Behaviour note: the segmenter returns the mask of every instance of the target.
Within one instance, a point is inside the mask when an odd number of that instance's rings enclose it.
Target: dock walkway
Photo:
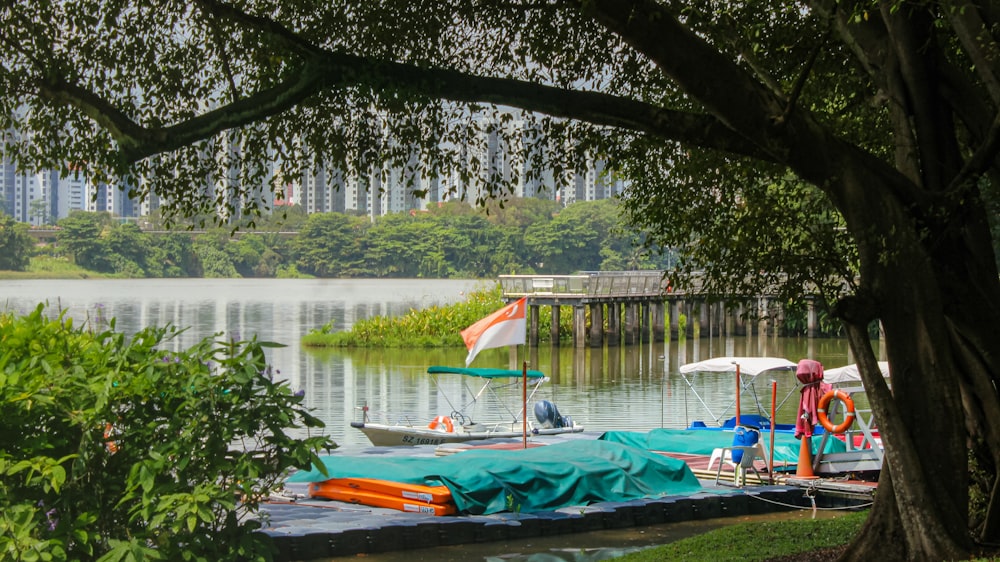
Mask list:
[[[435,516],[306,497],[307,484],[289,484],[289,502],[278,498],[262,505],[263,532],[272,537],[278,549],[277,561],[301,561],[435,547],[522,539],[690,521],[771,513],[796,509],[857,507],[871,502],[861,487],[842,481],[823,484],[822,479],[796,482],[794,478],[786,478],[776,485],[751,483],[743,488],[715,484],[716,469],[707,470],[708,457],[690,455],[685,460],[702,483],[704,491],[693,495],[669,496],[622,502],[603,502],[582,506],[571,506],[548,512],[477,515]],[[376,455],[440,455],[433,446],[408,448],[372,448],[362,453]],[[836,485],[842,493],[824,493],[822,488],[828,484]],[[733,472],[724,470],[721,482],[733,482]]]

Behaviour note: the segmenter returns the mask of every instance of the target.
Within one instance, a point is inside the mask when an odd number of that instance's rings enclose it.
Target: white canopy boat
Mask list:
[[[758,377],[783,372],[795,372],[797,364],[785,358],[769,357],[726,357],[713,358],[679,366],[679,373],[712,419],[713,425],[709,425],[702,421],[694,421],[688,429],[733,428],[737,425],[747,425],[770,430],[770,418],[766,415],[767,409],[759,401],[759,394],[754,385]],[[702,374],[733,376],[734,399],[717,415],[699,393],[691,379]],[[745,413],[741,407],[741,400],[745,395],[752,397],[756,413]],[[776,425],[775,429],[781,431],[794,431],[794,424]],[[795,389],[793,388],[784,397],[778,407],[790,398]],[[734,415],[727,419],[723,419],[731,410]]]
[[[351,422],[351,426],[363,432],[374,446],[396,446],[437,445],[495,438],[512,438],[582,432],[584,428],[569,417],[561,415],[555,405],[547,400],[539,400],[534,404],[535,422],[527,421],[524,414],[527,403],[533,400],[541,385],[548,380],[541,371],[431,366],[427,370],[438,389],[442,390],[437,377],[442,374],[457,375],[482,381],[482,385],[469,403],[457,407],[445,396],[453,411],[448,415],[439,415],[425,424],[404,417],[393,423],[375,423],[370,420],[368,409],[363,407],[364,420]],[[477,421],[473,419],[474,406],[489,399],[497,406],[497,415],[504,418],[496,421]],[[523,385],[523,398],[514,409],[497,394],[497,386],[508,386]]]
[[[856,364],[851,364],[846,366],[824,371],[824,382],[837,386],[846,385],[853,383],[857,386],[861,386],[861,379],[859,370]],[[889,379],[890,375],[889,366],[888,362],[880,361],[878,364],[884,378]]]
[[[766,411],[760,403],[754,383],[759,377],[784,371],[794,373],[798,365],[784,358],[762,357],[719,357],[683,365],[679,369],[680,374],[713,419],[715,427],[700,421],[693,422],[687,429],[734,429],[736,425],[754,426],[766,432],[771,426],[770,419],[765,415],[741,412],[740,398],[743,394],[751,396],[758,412]],[[836,435],[817,426],[817,433],[823,436],[819,449],[812,459],[813,471],[817,474],[837,474],[880,471],[883,458],[881,442],[870,408],[862,407],[855,408],[852,397],[856,393],[865,394],[857,367],[853,364],[824,371],[823,382],[831,384],[833,389],[842,393],[834,399],[829,399],[828,418],[832,419],[849,404],[840,398],[845,395],[850,401],[854,421],[844,423],[846,429]],[[717,416],[699,394],[689,378],[699,373],[733,376],[735,399]],[[828,439],[839,439],[845,443],[846,452],[825,452]],[[781,405],[792,395],[797,395],[802,384],[796,384],[790,388],[781,401]],[[774,430],[793,432],[795,425],[774,423]],[[888,382],[889,366],[887,362],[879,362],[880,370]],[[735,406],[735,416],[727,419],[722,418]]]

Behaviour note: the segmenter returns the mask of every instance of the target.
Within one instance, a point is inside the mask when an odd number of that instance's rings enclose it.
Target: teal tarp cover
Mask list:
[[[322,457],[329,474],[325,476],[316,470],[294,474],[288,482],[317,482],[332,478],[360,477],[434,486],[443,484],[449,488],[459,511],[471,514],[488,514],[506,511],[523,512],[549,511],[570,506],[583,506],[594,502],[621,501],[672,495],[685,495],[702,491],[700,483],[684,462],[647,451],[608,441],[575,440],[535,448],[511,450],[470,450],[442,457],[408,457],[328,456]]]
[[[490,368],[467,368],[440,366],[432,366],[427,369],[428,374],[453,374],[484,378],[519,378],[523,376],[534,379],[545,377],[541,371],[533,370],[528,370],[525,372],[521,370],[514,370]]]
[[[715,430],[683,430],[662,428],[646,432],[610,431],[603,434],[597,439],[622,444],[651,451],[666,451],[670,452],[709,455],[716,449],[733,445],[734,432]],[[789,433],[775,433],[774,462],[776,466],[780,463],[796,464],[800,453],[800,441]],[[823,452],[828,453],[843,452],[847,448],[841,440],[830,438]],[[818,451],[822,436],[811,437],[811,450],[814,455]],[[762,431],[760,437],[766,451],[770,442],[770,434]]]

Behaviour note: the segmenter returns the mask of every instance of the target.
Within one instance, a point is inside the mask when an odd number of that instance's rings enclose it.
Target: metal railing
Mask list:
[[[667,293],[668,282],[661,271],[623,271],[619,272],[591,272],[574,275],[499,275],[501,287],[505,297],[537,296],[588,297],[622,298],[629,297],[655,297]]]

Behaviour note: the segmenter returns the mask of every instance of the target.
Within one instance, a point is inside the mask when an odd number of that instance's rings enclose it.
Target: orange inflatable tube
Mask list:
[[[439,516],[453,514],[457,512],[455,505],[450,502],[450,492],[448,495],[449,501],[445,503],[432,503],[416,499],[407,498],[402,496],[403,490],[397,489],[394,495],[376,492],[370,489],[365,489],[338,484],[333,481],[342,479],[336,479],[309,484],[309,495],[343,502],[395,509],[406,512],[420,513]],[[397,484],[391,482],[377,481],[389,484]],[[401,484],[399,486],[415,486]]]
[[[334,478],[317,484],[321,486],[330,485],[377,493],[399,498],[421,501],[427,503],[437,503],[441,504],[452,503],[452,494],[446,486],[429,486],[396,482],[387,480],[363,478]]]

